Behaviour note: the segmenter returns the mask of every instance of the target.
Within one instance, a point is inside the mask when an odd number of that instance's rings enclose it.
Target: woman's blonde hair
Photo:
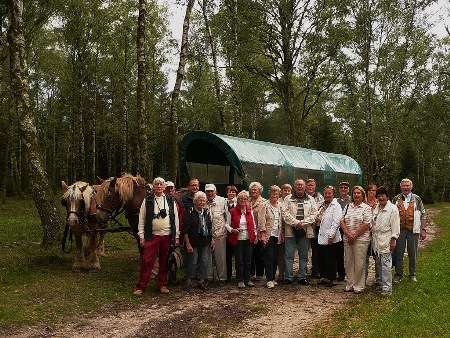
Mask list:
[[[361,191],[363,198],[363,202],[365,203],[367,199],[365,191],[361,186],[354,186],[351,191],[351,201],[354,202],[353,198],[353,194],[354,190],[358,190]]]

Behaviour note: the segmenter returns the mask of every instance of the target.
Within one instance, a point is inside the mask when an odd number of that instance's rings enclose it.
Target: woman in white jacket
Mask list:
[[[339,229],[342,216],[342,210],[335,197],[336,192],[334,186],[326,186],[324,189],[324,201],[319,208],[319,212],[316,220],[319,227],[318,237],[319,253],[319,266],[320,274],[323,279],[317,284],[324,285],[328,287],[332,287],[336,285],[336,276],[337,268],[336,263],[337,243],[342,241],[341,235]]]

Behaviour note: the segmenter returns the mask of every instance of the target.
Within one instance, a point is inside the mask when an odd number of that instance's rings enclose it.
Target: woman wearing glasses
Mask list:
[[[237,199],[238,205],[230,210],[230,215],[225,226],[229,233],[228,240],[234,247],[236,271],[236,276],[239,288],[243,288],[246,286],[254,286],[250,279],[250,271],[252,251],[253,244],[257,242],[256,229],[254,221],[252,209],[248,203],[249,197],[249,193],[246,191],[242,191],[238,194]]]

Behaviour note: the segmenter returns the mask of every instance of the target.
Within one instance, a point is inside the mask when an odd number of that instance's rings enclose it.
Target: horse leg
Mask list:
[[[79,231],[74,231],[75,241],[75,258],[74,263],[72,267],[72,270],[78,272],[83,268],[83,257],[84,257],[82,249],[83,243],[82,239],[82,235]]]
[[[138,234],[138,217],[134,217],[132,216],[128,218],[128,221],[132,231],[132,233],[135,238],[139,252],[140,256],[141,259],[142,257],[143,252],[143,248],[140,244],[140,238]]]
[[[97,236],[96,232],[91,232],[89,235],[88,245],[89,255],[88,262],[86,268],[90,271],[100,270],[100,264],[96,249],[97,240]]]
[[[105,257],[106,256],[105,254],[104,241],[105,233],[101,232],[103,233],[100,233],[98,242],[96,247],[97,255],[101,257]]]

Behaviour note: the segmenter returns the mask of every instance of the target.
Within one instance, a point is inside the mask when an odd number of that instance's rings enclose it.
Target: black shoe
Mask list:
[[[337,284],[332,282],[331,282],[324,284],[326,288],[327,287],[332,287],[337,286]]]
[[[311,274],[311,278],[318,279],[320,279],[321,278],[320,273],[316,272],[312,273]]]
[[[294,282],[291,280],[286,280],[288,279],[284,280],[283,285],[290,285]]]
[[[199,282],[197,286],[198,288],[202,290],[206,290],[205,284],[203,282]]]
[[[319,285],[325,285],[329,283],[329,281],[327,280],[321,280],[321,281],[316,284]]]
[[[345,280],[345,276],[338,276],[337,278],[337,282],[338,280],[340,282]]]
[[[307,285],[311,284],[305,279],[300,279],[298,282],[298,284],[307,286]]]

